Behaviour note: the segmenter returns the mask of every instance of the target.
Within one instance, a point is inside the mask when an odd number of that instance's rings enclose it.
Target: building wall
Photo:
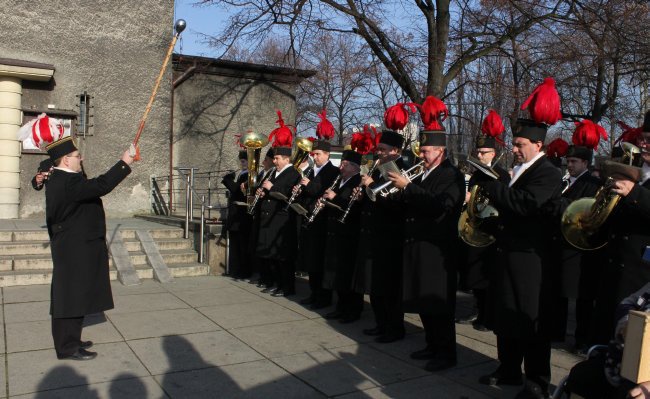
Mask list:
[[[0,43],[0,56],[54,65],[56,70],[52,81],[47,84],[23,82],[23,109],[46,109],[50,103],[58,109],[77,110],[78,95],[85,90],[92,96],[91,136],[80,141],[84,158],[84,166],[90,178],[103,173],[119,159],[134,137],[173,33],[173,0],[112,1],[108,0],[0,0],[3,16],[0,20],[0,31],[3,39]],[[142,161],[134,165],[133,172],[115,191],[103,199],[108,216],[124,216],[139,212],[149,212],[149,176],[166,174],[169,167],[169,149],[171,90],[171,71],[168,69],[153,106],[140,142]],[[20,217],[41,217],[44,212],[44,195],[31,189],[30,181],[44,155],[23,154],[21,161]]]

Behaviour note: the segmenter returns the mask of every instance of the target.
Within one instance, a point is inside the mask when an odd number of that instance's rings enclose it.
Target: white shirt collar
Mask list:
[[[318,176],[317,175],[323,167],[325,167],[330,161],[328,160],[327,162],[320,167],[319,167],[314,164],[313,170],[314,172],[314,177]]]
[[[73,170],[67,168],[61,167],[54,167],[54,169],[60,170],[69,173],[80,173],[82,172],[77,172]]]
[[[342,181],[339,183],[339,188],[343,187],[351,178],[359,174],[360,173],[357,173],[353,175],[344,180],[340,180]]]
[[[293,167],[294,166],[290,163],[289,163],[286,165],[280,171],[276,170],[275,174],[275,178],[277,178],[282,172],[291,167]]]
[[[583,175],[589,171],[587,168],[586,170],[581,173],[581,174],[576,177],[571,176],[569,177],[570,185],[573,185],[577,179],[578,179]]]
[[[436,169],[439,164],[438,164],[429,169],[426,169],[423,174],[421,180],[424,181],[432,171]]]
[[[533,159],[527,162],[518,165],[513,168],[513,176],[511,180],[510,179],[509,187],[511,187],[525,171],[526,170],[539,159],[544,156],[546,152],[542,151],[536,155]]]

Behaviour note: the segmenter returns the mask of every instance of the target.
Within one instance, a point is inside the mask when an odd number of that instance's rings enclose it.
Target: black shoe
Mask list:
[[[266,287],[266,286],[263,282],[259,281],[257,283],[256,281],[256,286],[259,288]]]
[[[264,293],[271,293],[276,290],[271,286],[266,286],[266,288],[262,289],[261,292]]]
[[[299,304],[304,305],[310,305],[314,303],[315,301],[315,299],[311,296],[304,298],[299,301]]]
[[[314,302],[310,305],[310,307],[311,309],[316,310],[325,308],[331,306],[331,302],[319,301],[321,302],[318,301]]]
[[[339,319],[339,322],[342,324],[349,324],[359,320],[360,319],[360,315],[345,315]]]
[[[410,358],[416,360],[425,360],[434,359],[436,355],[436,351],[432,348],[428,346],[427,347],[421,350],[416,351],[410,354]]]
[[[515,399],[547,399],[550,397],[548,391],[547,384],[543,384],[543,386],[533,381],[527,380],[523,390],[518,393],[515,397]]]
[[[428,361],[424,368],[426,371],[433,372],[441,371],[446,369],[451,368],[456,366],[457,362],[455,358],[447,358],[441,357],[439,358],[435,358]]]
[[[390,343],[395,342],[404,338],[405,334],[403,333],[385,333],[375,338],[375,342],[380,343]]]
[[[498,368],[496,371],[490,374],[479,377],[478,381],[480,384],[493,386],[498,385],[521,385],[523,382],[521,374],[517,375],[504,375]]]
[[[70,355],[66,355],[62,356],[57,355],[57,358],[61,360],[67,359],[72,360],[77,360],[81,361],[90,360],[94,359],[97,355],[97,353],[88,351],[82,348],[79,348],[76,352]]]
[[[459,324],[471,324],[478,319],[478,315],[477,313],[465,317],[459,318],[458,318],[454,321]]]
[[[80,348],[84,349],[88,349],[92,347],[93,346],[93,342],[91,341],[81,341],[80,344]]]
[[[274,297],[284,297],[285,295],[285,294],[284,290],[277,288],[271,292],[270,295]]]
[[[478,331],[485,332],[490,331],[490,329],[483,324],[477,320],[471,323],[474,329]]]
[[[365,329],[363,330],[362,331],[364,335],[373,336],[379,336],[383,334],[384,332],[385,331],[381,328],[377,326],[377,327]]]
[[[326,314],[323,316],[324,318],[329,320],[332,319],[338,319],[342,317],[343,317],[343,313],[339,311],[335,310]]]

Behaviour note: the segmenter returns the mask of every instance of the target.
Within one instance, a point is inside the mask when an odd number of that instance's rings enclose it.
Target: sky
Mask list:
[[[203,43],[203,39],[200,33],[207,34],[215,34],[219,29],[219,25],[224,19],[224,14],[214,6],[208,7],[203,6],[201,7],[193,6],[198,0],[175,0],[175,15],[174,20],[181,18],[187,22],[187,28],[182,33],[179,40],[176,45],[175,52],[190,55],[196,55],[210,57],[216,57],[217,55],[207,44]]]

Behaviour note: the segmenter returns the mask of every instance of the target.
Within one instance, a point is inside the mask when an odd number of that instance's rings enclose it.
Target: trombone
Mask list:
[[[377,200],[377,196],[386,197],[390,195],[399,191],[399,189],[393,185],[393,181],[388,181],[374,188],[366,187],[366,194],[370,200],[375,201]],[[400,171],[402,175],[412,182],[415,179],[424,173],[424,166],[423,168],[424,161],[422,160],[415,165],[408,169]]]

